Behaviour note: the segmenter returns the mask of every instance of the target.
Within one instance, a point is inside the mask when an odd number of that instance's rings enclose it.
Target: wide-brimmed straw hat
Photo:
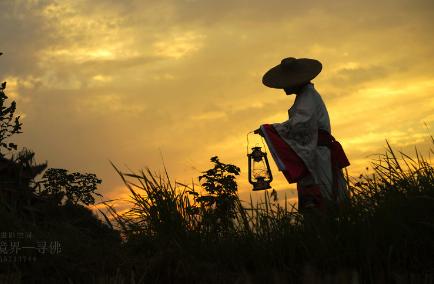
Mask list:
[[[271,88],[276,88],[281,89],[294,87],[302,85],[308,82],[314,78],[321,72],[322,68],[322,64],[318,60],[305,58],[300,58],[298,59],[291,57],[287,58],[284,58],[279,65],[275,66],[265,73],[262,79],[263,84]]]

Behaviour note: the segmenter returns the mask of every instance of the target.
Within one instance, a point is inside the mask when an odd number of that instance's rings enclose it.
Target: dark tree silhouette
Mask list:
[[[14,134],[23,133],[20,131],[22,124],[19,120],[20,116],[15,116],[16,102],[13,100],[9,106],[5,106],[5,102],[8,98],[4,91],[6,88],[7,83],[3,82],[0,87],[0,157],[4,157],[4,154],[2,153],[2,149],[5,149],[9,151],[13,149],[16,150],[18,146],[14,143],[11,142],[6,144],[5,140]]]
[[[25,148],[18,152],[16,157],[7,158],[1,152],[2,148],[11,151],[12,149],[17,150],[17,145],[13,143],[6,143],[5,140],[14,134],[23,133],[20,131],[22,125],[19,121],[20,116],[15,117],[16,103],[14,100],[9,106],[4,106],[7,97],[4,92],[6,88],[6,81],[0,87],[0,183],[4,188],[6,184],[13,189],[20,188],[27,188],[29,192],[38,189],[37,195],[49,199],[54,200],[56,204],[60,205],[66,196],[66,202],[76,204],[81,201],[84,205],[94,204],[95,200],[92,194],[102,196],[101,194],[95,193],[96,185],[102,182],[95,174],[83,174],[76,172],[69,175],[65,169],[59,169],[49,168],[44,174],[41,181],[35,182],[35,177],[43,172],[47,168],[47,163],[35,165],[34,158],[35,153]]]
[[[58,205],[62,204],[65,196],[66,198],[65,203],[68,202],[75,204],[80,202],[86,205],[94,204],[95,200],[93,195],[103,196],[100,194],[95,192],[97,189],[97,184],[101,184],[102,180],[98,179],[95,174],[88,174],[90,173],[82,174],[77,172],[69,174],[66,169],[49,168],[44,174],[41,181],[38,182],[38,195],[55,200]]]

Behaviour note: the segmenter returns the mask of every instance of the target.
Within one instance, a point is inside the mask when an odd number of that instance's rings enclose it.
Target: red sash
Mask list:
[[[325,146],[329,148],[331,152],[331,154],[332,164],[336,166],[339,170],[350,165],[350,163],[341,145],[331,134],[324,130],[320,129],[318,131],[318,146]]]

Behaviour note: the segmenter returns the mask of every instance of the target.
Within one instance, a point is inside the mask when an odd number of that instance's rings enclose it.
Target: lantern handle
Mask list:
[[[254,133],[254,131],[249,131],[251,132],[248,132],[246,136],[247,136],[246,154],[248,155],[249,151],[249,135],[252,133]],[[264,151],[267,155],[267,146],[266,148],[264,137],[260,135],[261,136],[261,140],[264,148]]]
[[[253,133],[255,131],[251,131],[247,133],[247,139],[246,152],[247,156],[249,153],[249,134]]]

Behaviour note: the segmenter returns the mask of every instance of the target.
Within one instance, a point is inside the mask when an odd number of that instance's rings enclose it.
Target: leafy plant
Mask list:
[[[19,120],[20,116],[14,116],[16,109],[16,102],[13,100],[9,106],[5,105],[5,101],[9,98],[5,94],[4,89],[5,91],[7,83],[3,82],[0,87],[0,157],[4,157],[4,155],[1,151],[5,149],[9,151],[13,149],[16,150],[18,146],[14,143],[11,142],[6,144],[5,140],[14,134],[23,133],[20,131],[22,124]]]
[[[62,204],[62,201],[66,195],[66,202],[70,202],[74,204],[81,202],[85,204],[85,205],[94,204],[95,200],[93,195],[103,196],[100,194],[95,192],[97,189],[97,184],[101,184],[102,180],[98,179],[95,174],[88,174],[90,173],[82,174],[77,172],[70,174],[65,169],[49,168],[44,174],[41,181],[38,182],[39,192],[37,193],[41,196],[53,199],[58,204]]]
[[[34,155],[35,153],[25,148],[18,152],[16,159],[14,159],[13,155],[11,159],[6,159],[4,153],[2,153],[2,149],[6,149],[8,151],[12,150],[17,150],[17,144],[10,142],[6,144],[6,140],[12,135],[22,133],[21,129],[22,125],[19,120],[21,116],[15,116],[16,106],[16,102],[13,100],[9,106],[5,105],[5,102],[8,98],[5,93],[7,82],[3,82],[0,86],[0,169],[2,164],[9,169],[9,175],[14,175],[10,173],[18,169],[18,173],[14,173],[20,177],[25,176],[24,179],[31,180],[45,169],[47,163],[34,166]],[[3,55],[0,51],[0,56]]]
[[[240,168],[234,165],[222,163],[218,158],[218,156],[215,156],[210,159],[214,166],[214,167],[206,171],[202,175],[198,177],[199,181],[205,180],[201,185],[207,193],[207,195],[195,196],[195,200],[201,205],[201,207],[206,213],[204,220],[211,219],[212,224],[218,226],[217,231],[221,231],[232,228],[234,218],[236,217],[236,207],[238,199],[237,190],[238,186],[235,179],[240,172]]]

